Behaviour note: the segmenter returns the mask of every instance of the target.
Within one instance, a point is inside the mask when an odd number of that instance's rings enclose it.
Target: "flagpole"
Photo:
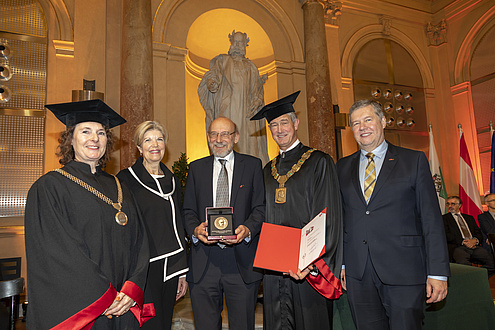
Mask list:
[[[491,157],[490,176],[490,193],[495,193],[495,141],[493,123],[494,122],[490,121],[489,126],[490,126],[491,142]]]

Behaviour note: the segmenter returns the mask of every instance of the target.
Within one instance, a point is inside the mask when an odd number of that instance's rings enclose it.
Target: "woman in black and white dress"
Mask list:
[[[132,166],[121,171],[118,176],[130,189],[137,203],[148,231],[151,255],[145,295],[152,299],[155,306],[156,316],[144,325],[142,329],[171,329],[173,310],[175,301],[183,296],[187,289],[185,274],[188,270],[187,266],[185,233],[183,227],[180,210],[180,185],[178,180],[173,174],[161,161],[165,153],[167,133],[160,123],[152,121],[146,121],[137,126],[134,136],[134,140],[141,155]]]

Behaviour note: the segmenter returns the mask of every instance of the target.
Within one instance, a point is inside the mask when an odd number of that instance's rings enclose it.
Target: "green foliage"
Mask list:
[[[177,161],[175,161],[172,167],[172,170],[174,174],[178,179],[181,185],[181,203],[183,202],[185,186],[187,179],[188,172],[189,168],[188,159],[186,155],[186,153],[181,153],[181,155]]]

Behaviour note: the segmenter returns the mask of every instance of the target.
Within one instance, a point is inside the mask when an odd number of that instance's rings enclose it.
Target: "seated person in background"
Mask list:
[[[459,264],[470,265],[474,262],[479,263],[488,270],[489,277],[495,273],[494,259],[485,249],[480,246],[483,238],[482,234],[473,217],[467,214],[460,213],[460,208],[462,204],[462,200],[457,196],[449,196],[446,203],[449,213],[443,215],[446,236],[450,259]]]
[[[491,252],[490,244],[487,237],[487,233],[495,233],[495,193],[491,193],[486,195],[485,196],[485,203],[488,207],[488,211],[478,215],[478,220],[483,236],[483,241],[486,242],[486,246],[487,246],[489,251]]]

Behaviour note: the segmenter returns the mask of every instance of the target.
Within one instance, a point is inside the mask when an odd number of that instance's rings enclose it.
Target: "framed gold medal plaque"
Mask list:
[[[237,237],[234,233],[233,218],[233,207],[219,207],[221,208],[207,207],[206,210],[206,218],[208,221],[208,240],[230,239],[234,239]]]

